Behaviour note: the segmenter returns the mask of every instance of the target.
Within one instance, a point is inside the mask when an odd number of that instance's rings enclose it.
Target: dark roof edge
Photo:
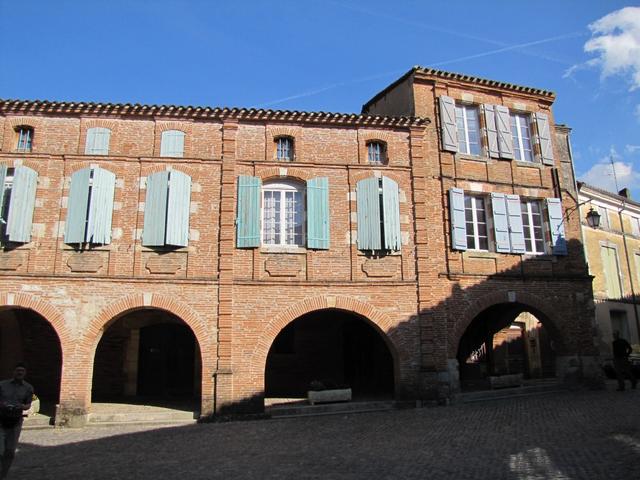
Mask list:
[[[157,105],[81,102],[61,102],[41,100],[0,99],[0,114],[5,113],[22,114],[26,115],[36,113],[91,114],[112,114],[148,116],[165,116],[173,118],[184,118],[237,119],[254,120],[303,121],[330,124],[361,124],[375,126],[417,126],[429,124],[430,119],[406,116],[390,116],[368,115],[349,113],[316,112],[246,108],[210,107],[165,105]]]
[[[391,90],[411,76],[419,67],[415,66],[409,70],[396,80],[387,86],[376,94],[362,106],[361,113],[371,104],[375,102],[384,96],[387,92]]]
[[[586,183],[581,181],[577,181],[578,189],[579,193],[581,191],[582,187],[584,187],[593,191],[610,197],[618,201],[633,205],[633,206],[640,207],[640,202],[634,200],[618,194],[606,190]]]

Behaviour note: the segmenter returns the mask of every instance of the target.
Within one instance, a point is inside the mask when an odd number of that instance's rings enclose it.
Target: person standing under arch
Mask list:
[[[625,378],[628,378],[631,382],[632,388],[635,389],[637,385],[637,379],[633,373],[629,359],[632,349],[629,343],[625,339],[620,337],[619,332],[615,330],[614,335],[614,339],[612,343],[614,366],[618,383],[618,391],[625,391]]]

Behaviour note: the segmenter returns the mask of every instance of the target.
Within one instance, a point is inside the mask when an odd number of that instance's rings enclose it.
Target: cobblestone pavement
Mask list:
[[[193,425],[150,430],[138,427],[32,430],[23,432],[21,448],[11,473],[10,479],[154,479],[173,478],[196,479],[282,479],[286,478],[325,479],[541,479],[640,479],[640,391],[617,392],[609,390],[568,392],[475,404],[373,413]]]

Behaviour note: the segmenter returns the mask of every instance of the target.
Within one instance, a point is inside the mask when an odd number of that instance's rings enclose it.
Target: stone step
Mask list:
[[[467,403],[498,400],[521,397],[564,392],[567,390],[565,385],[561,382],[555,381],[542,381],[535,384],[527,385],[519,387],[506,388],[491,390],[486,390],[470,392],[465,392],[458,395],[457,402]]]
[[[149,411],[109,412],[93,412],[88,414],[88,424],[92,425],[139,424],[175,424],[196,423],[197,419],[194,412],[174,410],[163,410],[161,411]]]
[[[287,418],[307,416],[332,415],[385,411],[400,407],[393,401],[363,401],[359,402],[353,402],[331,403],[311,405],[280,405],[268,407],[264,410],[273,418]]]
[[[52,417],[37,413],[39,414],[31,414],[24,419],[23,425],[23,429],[34,429],[53,428],[52,422],[53,422]]]

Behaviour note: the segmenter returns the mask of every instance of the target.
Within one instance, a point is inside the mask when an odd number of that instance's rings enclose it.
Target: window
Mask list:
[[[465,196],[465,214],[467,242],[467,249],[476,250],[488,251],[488,234],[486,213],[485,206],[485,199],[473,196]]]
[[[184,247],[188,246],[191,185],[191,177],[177,170],[167,170],[152,174],[147,177],[142,245],[150,247],[170,246],[179,247]]]
[[[96,244],[105,245],[111,242],[111,231],[113,204],[115,189],[115,174],[99,167],[94,168],[86,168],[75,172],[71,177],[71,182],[67,206],[67,217],[65,225],[65,244]]]
[[[32,148],[33,132],[33,128],[26,126],[18,126],[16,129],[17,139],[16,152],[31,152]]]
[[[183,157],[185,133],[177,130],[168,130],[161,133],[161,144],[160,157]]]
[[[358,249],[376,251],[399,251],[401,247],[401,236],[399,206],[399,191],[397,183],[391,179],[383,176],[382,178],[372,177],[361,180],[356,184],[357,208],[357,218],[358,226],[357,239]]]
[[[376,141],[372,141],[367,144],[368,162],[372,164],[386,164],[386,145],[384,142]]]
[[[276,183],[265,183],[262,192],[262,244],[267,245],[293,245],[302,246],[306,243],[304,233],[305,211],[304,188],[292,182]]]
[[[93,128],[89,128],[87,131],[85,149],[85,154],[90,155],[108,155],[110,138],[111,131],[108,128],[97,127]]]
[[[25,166],[18,166],[14,168],[8,168],[4,165],[0,165],[0,242],[28,243],[31,238],[32,220],[35,203],[37,180],[37,172]]]
[[[601,206],[598,206],[594,208],[600,215],[600,228],[604,230],[609,230],[611,229],[609,217],[609,209],[606,208]]]
[[[522,161],[533,162],[533,157],[531,138],[530,119],[529,115],[512,113],[511,116],[511,127],[513,142],[514,155],[516,160]]]
[[[618,332],[621,338],[630,341],[629,327],[628,322],[627,315],[626,311],[618,310],[610,310],[610,319],[611,323],[612,333]]]
[[[278,137],[276,140],[276,159],[282,161],[293,161],[294,157],[294,143],[292,137]]]
[[[632,235],[636,236],[640,236],[640,218],[636,217],[633,217],[629,216],[629,220],[631,225],[631,231]]]
[[[608,298],[622,298],[622,293],[621,282],[619,266],[616,248],[610,246],[602,245],[601,248],[601,255],[603,264],[603,268],[605,279],[606,291]]]
[[[526,253],[537,254],[545,254],[544,241],[542,209],[540,201],[531,200],[521,201],[521,210],[525,244],[525,249]]]
[[[477,155],[481,155],[480,136],[478,109],[476,106],[462,105],[456,105],[456,119],[458,143],[458,152],[466,154]]]

